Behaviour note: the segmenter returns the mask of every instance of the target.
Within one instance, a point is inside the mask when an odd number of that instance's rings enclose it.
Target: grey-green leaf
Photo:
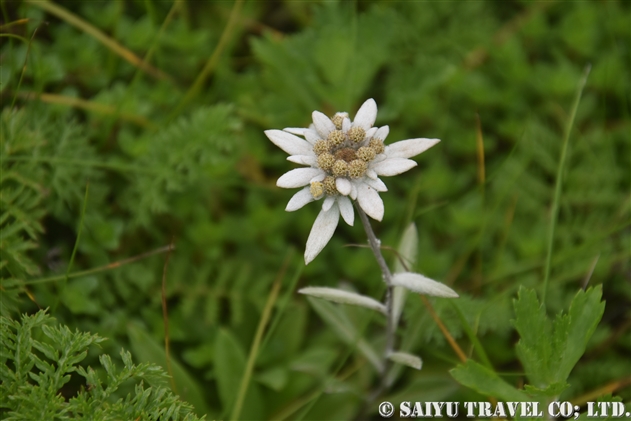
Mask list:
[[[388,357],[390,360],[400,364],[403,364],[416,369],[419,370],[422,368],[422,362],[421,358],[415,355],[403,352],[393,352],[388,355]]]
[[[385,315],[386,313],[386,308],[384,304],[370,297],[362,295],[349,291],[334,288],[324,287],[306,287],[299,290],[299,293],[328,300],[337,303],[354,305],[363,307],[377,311]]]
[[[392,281],[393,285],[400,286],[417,293],[425,295],[452,298],[458,297],[458,294],[453,290],[444,284],[438,282],[419,274],[415,273],[406,272],[404,273],[398,273],[394,275]]]
[[[412,269],[416,262],[418,247],[418,232],[415,224],[411,223],[406,229],[401,239],[397,250],[400,258],[404,261],[402,262],[398,258],[395,262],[394,267],[394,273],[406,272]],[[404,306],[407,289],[400,286],[394,287],[393,300],[393,313],[394,325],[397,326]]]
[[[380,358],[370,345],[363,339],[359,337],[359,333],[353,324],[346,315],[337,307],[326,301],[318,300],[308,297],[309,302],[322,319],[330,326],[343,341],[349,345],[355,345],[360,352],[369,360],[379,372],[383,366]]]

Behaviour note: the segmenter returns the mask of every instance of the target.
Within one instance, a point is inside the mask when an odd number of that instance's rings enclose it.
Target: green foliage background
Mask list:
[[[377,124],[391,126],[387,142],[416,137],[439,137],[441,143],[417,158],[419,168],[387,181],[384,221],[373,225],[384,245],[396,246],[405,228],[413,221],[419,230],[416,271],[446,283],[462,295],[457,301],[431,300],[436,312],[465,352],[474,358],[472,332],[503,379],[515,387],[524,384],[526,374],[518,359],[512,301],[521,285],[542,292],[556,174],[572,101],[586,65],[592,65],[570,136],[545,306],[549,316],[568,308],[577,291],[586,285],[602,285],[605,312],[560,399],[569,400],[612,392],[628,402],[631,392],[624,380],[631,370],[630,195],[630,4],[622,1],[354,2],[162,2],[132,0],[88,2],[2,2],[1,92],[1,313],[9,318],[46,308],[62,324],[109,339],[91,348],[85,362],[97,370],[99,354],[119,355],[122,347],[131,351],[135,362],[165,366],[162,279],[164,275],[171,363],[177,393],[210,419],[230,416],[253,339],[275,279],[282,283],[271,324],[257,357],[241,419],[354,419],[365,405],[362,400],[375,380],[371,365],[319,318],[305,299],[294,294],[298,286],[351,284],[358,292],[380,298],[384,288],[369,249],[343,246],[366,242],[361,227],[340,225],[332,241],[307,268],[300,257],[319,206],[314,203],[292,214],[283,211],[293,192],[275,187],[276,178],[295,166],[262,134],[265,129],[308,126],[312,110],[355,112],[364,100],[373,96],[379,105]],[[423,371],[403,370],[384,400],[481,400],[485,397],[457,383],[448,372],[460,361],[419,298],[409,295],[398,339],[404,348],[424,358]],[[382,330],[377,320],[365,329],[365,310],[344,309],[350,321],[372,343],[380,344]],[[73,377],[60,391],[68,399],[82,387],[81,379]],[[124,59],[127,52],[144,59],[144,67]],[[172,243],[177,247],[171,252],[143,255]],[[98,35],[117,42],[108,47]],[[377,416],[374,403],[366,416]],[[477,147],[483,140],[484,160]]]

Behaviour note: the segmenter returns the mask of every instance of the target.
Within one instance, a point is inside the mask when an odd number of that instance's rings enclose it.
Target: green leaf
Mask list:
[[[221,329],[216,337],[215,346],[215,375],[217,382],[220,397],[224,408],[230,408],[236,396],[246,364],[246,355],[241,346],[230,332],[225,329]]]
[[[287,383],[289,376],[288,370],[284,367],[273,367],[255,376],[256,381],[268,387],[273,390],[278,391],[282,390]]]
[[[307,299],[315,310],[320,316],[336,333],[347,345],[356,345],[357,349],[369,360],[379,372],[382,367],[382,363],[376,352],[373,349],[363,338],[360,338],[360,334],[344,312],[329,302],[318,300],[308,297]]]
[[[166,356],[163,346],[156,341],[143,327],[136,322],[129,322],[127,330],[133,352],[140,361],[153,363],[162,367],[168,372],[168,368]],[[174,356],[170,354],[170,364],[174,381],[177,389],[173,392],[178,394],[181,398],[193,405],[199,414],[205,414],[209,412],[207,404],[208,399],[202,391],[202,389],[188,372]]]
[[[530,381],[535,387],[544,389],[549,385],[557,383],[565,383],[572,369],[584,352],[588,342],[600,320],[604,311],[604,302],[599,301],[602,293],[600,287],[592,288],[586,291],[580,290],[573,299],[567,314],[559,313],[554,321],[550,321],[546,316],[544,307],[540,305],[534,290],[526,289],[522,287],[519,292],[518,299],[514,300],[515,316],[514,324],[520,335],[520,340],[515,348]]]
[[[82,278],[71,279],[63,290],[61,300],[73,314],[83,314],[96,315],[102,310],[98,300],[92,294],[98,286],[98,278],[93,276],[80,277]]]
[[[428,367],[415,377],[401,390],[397,390],[395,394],[389,394],[383,399],[392,402],[399,402],[410,399],[410,396],[423,396],[423,400],[428,401],[448,401],[450,397],[462,387],[456,381],[443,370],[439,370],[434,373],[431,372],[432,367]]]
[[[496,397],[505,401],[517,402],[518,401],[529,401],[529,397],[524,393],[502,379],[493,371],[478,363],[472,360],[468,360],[464,365],[459,365],[450,371],[450,374],[461,384],[475,390],[484,395]]]
[[[543,403],[548,402],[557,398],[568,386],[568,384],[559,382],[560,383],[554,383],[543,389],[539,388],[526,384],[524,387],[525,392],[535,400],[537,400]]]
[[[220,397],[224,411],[231,410],[238,392],[246,365],[246,355],[240,344],[229,330],[221,329],[218,333],[215,342],[215,365],[214,370]],[[250,383],[245,399],[246,404],[242,407],[241,419],[254,419],[261,416],[263,408],[263,402],[258,387],[254,384]]]

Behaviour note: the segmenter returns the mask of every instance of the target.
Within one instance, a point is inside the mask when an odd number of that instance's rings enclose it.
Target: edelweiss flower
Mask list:
[[[440,139],[408,139],[385,146],[384,141],[389,132],[389,126],[373,127],[377,113],[377,104],[372,98],[363,103],[352,122],[348,117],[348,113],[337,113],[331,118],[318,111],[312,112],[313,124],[308,128],[286,128],[282,130],[268,130],[264,133],[273,143],[289,154],[288,160],[309,167],[291,170],[278,179],[277,186],[285,188],[296,188],[306,186],[292,197],[285,211],[295,211],[312,201],[324,198],[322,208],[314,223],[309,236],[304,257],[307,264],[313,260],[330,240],[337,226],[340,214],[347,224],[353,225],[354,213],[351,200],[356,201],[364,212],[375,220],[381,221],[384,213],[384,204],[378,193],[388,191],[385,185],[378,176],[392,176],[405,172],[417,165],[415,161],[408,159],[421,153],[437,143]],[[302,135],[303,139],[294,135]]]

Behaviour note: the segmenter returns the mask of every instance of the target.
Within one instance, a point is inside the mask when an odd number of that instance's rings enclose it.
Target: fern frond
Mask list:
[[[179,400],[165,385],[166,373],[159,367],[149,364],[133,365],[130,352],[120,351],[124,366],[121,370],[117,370],[109,356],[101,355],[100,361],[108,377],[103,381],[92,367],[84,367],[78,364],[86,357],[89,348],[106,340],[97,335],[71,330],[66,326],[52,326],[52,318],[43,310],[33,315],[23,315],[20,321],[0,316],[0,416],[5,420],[62,419],[87,419],[110,420],[133,419],[198,420],[190,405]],[[72,373],[76,373],[86,381],[76,395],[66,399],[61,390],[72,378]],[[121,397],[120,386],[129,381],[135,383],[134,392]],[[153,385],[147,388],[145,381]]]

